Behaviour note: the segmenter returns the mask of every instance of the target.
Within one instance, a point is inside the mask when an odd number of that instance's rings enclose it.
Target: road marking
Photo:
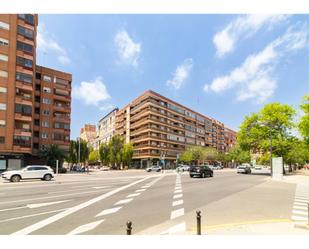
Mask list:
[[[175,189],[174,194],[181,193],[183,191],[180,189],[177,190],[176,191]]]
[[[121,205],[120,207],[118,207],[107,209],[104,210],[95,216],[96,217],[105,215],[114,213],[119,211],[122,207]]]
[[[293,209],[300,210],[304,210],[308,212],[307,209],[308,211],[308,207],[306,206],[295,206],[294,204]]]
[[[126,196],[127,198],[139,196],[141,193],[134,193],[132,194],[128,194],[130,195]]]
[[[294,204],[295,203],[297,203],[308,204],[308,201],[304,200],[295,200]]]
[[[186,231],[186,223],[184,222],[182,223],[181,223],[177,225],[171,227],[167,230],[159,234],[162,234],[160,235],[167,234],[174,234],[181,233]]]
[[[120,205],[128,203],[132,201],[134,199],[132,198],[128,199],[121,200],[115,203],[114,205]]]
[[[90,200],[73,207],[66,210],[60,213],[46,219],[22,229],[13,233],[15,235],[26,235],[31,233],[63,218],[78,211],[98,202],[111,196],[123,190],[149,179],[149,177],[144,177],[146,178],[141,179],[129,184],[113,190],[109,192],[94,198]]]
[[[306,206],[307,208],[308,204],[305,202],[301,202],[295,201],[294,204],[294,206]]]
[[[308,220],[307,217],[297,215],[293,215],[292,218],[292,220],[297,221],[307,221]]]
[[[5,204],[14,203],[23,202],[39,200],[48,199],[56,198],[61,197],[65,197],[75,195],[85,194],[94,193],[102,192],[102,190],[92,190],[94,191],[80,192],[74,193],[62,195],[48,196],[44,197],[34,198],[19,200],[10,201],[0,202],[0,204]]]
[[[307,211],[303,211],[293,210],[292,214],[293,212],[293,214],[307,216],[308,212]]]
[[[63,201],[51,202],[47,203],[31,204],[29,204],[25,206],[12,208],[4,209],[0,210],[0,212],[7,211],[17,210],[19,209],[30,208],[30,209],[42,207],[51,205],[70,201],[72,200],[65,200]]]
[[[142,192],[146,190],[147,189],[139,189],[134,192]]]
[[[178,190],[183,188],[181,186],[177,186],[176,188],[175,186],[175,190]]]
[[[97,187],[93,187],[91,188],[97,189],[101,189],[111,187],[109,186],[99,186]]]
[[[70,235],[74,235],[83,233],[94,229],[103,222],[104,222],[104,219],[97,221],[83,225],[78,227],[69,233],[67,234]]]
[[[309,201],[309,197],[295,197],[295,200],[304,200]]]
[[[31,209],[33,208],[37,208],[51,205],[62,203],[67,202],[72,200],[64,200],[62,201],[50,202],[46,203],[30,204],[27,205],[27,207]]]
[[[181,194],[176,194],[178,195],[174,195],[173,199],[182,198],[184,196]]]
[[[171,219],[175,219],[176,218],[184,215],[184,208],[180,208],[180,209],[175,210],[171,212],[170,220]]]
[[[174,201],[172,205],[173,206],[182,205],[183,204],[183,200],[177,200],[179,201]]]
[[[0,220],[0,223],[16,220],[27,218],[31,217],[38,216],[42,215],[47,214],[58,212],[60,212],[68,209],[67,208],[55,210],[39,213],[38,213],[30,215],[23,216],[11,218],[4,220]]]

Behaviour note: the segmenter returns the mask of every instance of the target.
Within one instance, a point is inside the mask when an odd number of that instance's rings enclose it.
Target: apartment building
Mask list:
[[[97,150],[99,149],[100,145],[104,143],[108,143],[110,140],[115,134],[116,112],[117,113],[119,109],[117,108],[115,108],[107,114],[101,119],[99,120],[98,124],[97,135],[95,140],[93,144],[92,142],[92,147]]]
[[[145,167],[151,164],[157,164],[160,160],[165,159],[166,167],[170,167],[175,164],[177,158],[180,154],[187,146],[196,145],[213,147],[223,152],[227,151],[230,144],[235,143],[235,136],[229,136],[228,145],[226,142],[225,128],[224,124],[216,120],[194,111],[155,92],[149,90],[123,108],[118,111],[116,115],[116,134],[122,135],[127,143],[131,142],[134,147],[134,151],[133,162],[135,166]],[[230,129],[227,129],[232,134],[236,133]]]
[[[68,129],[61,131],[63,138],[60,142],[53,137],[58,138],[57,132],[52,129],[57,118],[53,117],[56,110],[54,105],[59,98],[56,89],[62,89],[63,87],[59,85],[59,79],[63,79],[67,83],[66,90],[68,94],[65,101],[68,105],[66,112],[70,111],[70,103],[71,85],[72,75],[41,67],[36,65],[36,42],[38,19],[38,15],[28,14],[1,14],[0,17],[0,170],[11,169],[17,169],[21,167],[37,160],[38,150],[48,144],[56,143],[67,149],[70,121],[69,115],[66,116],[64,122],[69,124]],[[37,75],[44,75],[44,72],[52,78],[52,84],[49,85],[50,93],[43,92],[43,88],[49,84]],[[50,114],[45,117],[41,112],[48,108]],[[44,102],[48,102],[51,107],[47,108]],[[53,81],[58,78],[57,82]]]
[[[89,144],[92,144],[94,141],[96,137],[96,126],[91,124],[85,124],[83,128],[81,128],[80,133],[80,138],[85,141]]]

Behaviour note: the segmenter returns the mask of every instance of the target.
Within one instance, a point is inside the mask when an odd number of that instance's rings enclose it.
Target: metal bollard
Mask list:
[[[197,223],[197,235],[201,235],[201,211],[196,211],[197,217],[196,215]]]
[[[127,227],[126,232],[127,230],[127,235],[131,235],[132,229],[132,222],[131,221],[127,221],[126,225]]]

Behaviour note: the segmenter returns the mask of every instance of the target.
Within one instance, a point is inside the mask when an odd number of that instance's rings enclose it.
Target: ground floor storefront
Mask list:
[[[143,158],[139,159],[133,159],[131,164],[131,168],[137,168],[137,169],[150,167],[151,166],[160,166],[164,169],[175,169],[177,166],[176,159],[169,159],[161,160],[158,158]]]
[[[47,163],[43,159],[33,155],[27,154],[9,154],[11,153],[3,154],[1,152],[0,157],[0,172],[2,172],[8,170],[18,170],[29,165],[41,165]]]

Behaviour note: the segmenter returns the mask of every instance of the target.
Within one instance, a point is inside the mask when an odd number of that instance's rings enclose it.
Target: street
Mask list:
[[[33,180],[18,183],[0,182],[0,234],[63,235],[67,234],[110,235],[116,234],[121,235],[126,234],[126,223],[129,219],[133,224],[132,234],[196,234],[196,210],[200,210],[202,215],[202,230],[207,231],[215,227],[238,223],[272,222],[291,221],[296,189],[296,184],[269,180],[267,175],[247,175],[237,174],[235,170],[225,169],[216,171],[213,178],[190,178],[187,172],[179,173],[168,171],[164,173],[147,172],[135,170],[131,171],[111,171],[86,174],[66,175],[58,175],[54,181],[46,182]]]

